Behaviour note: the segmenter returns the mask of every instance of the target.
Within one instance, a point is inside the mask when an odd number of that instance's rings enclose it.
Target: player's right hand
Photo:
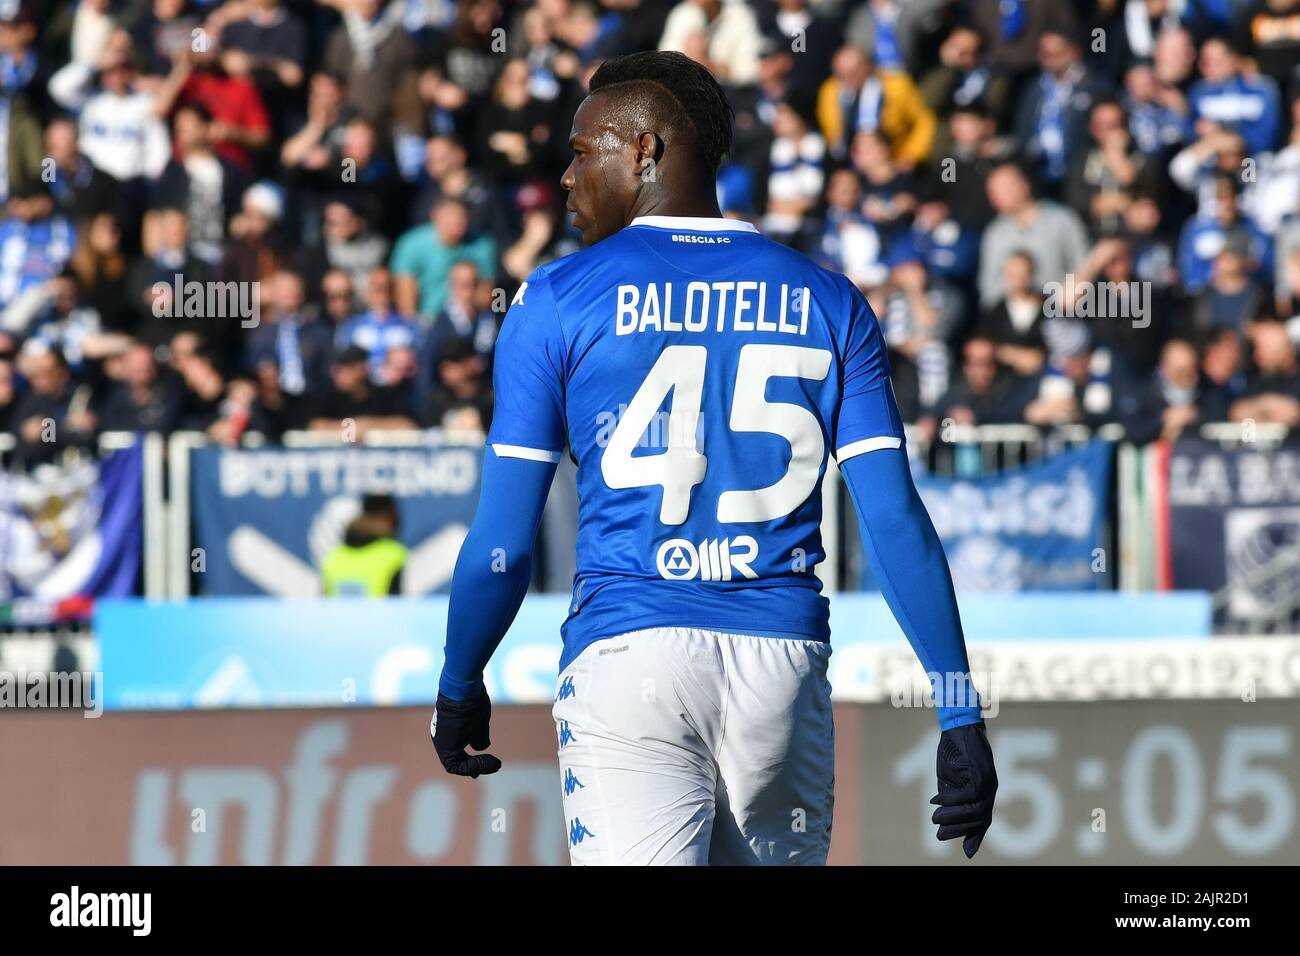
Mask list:
[[[495,755],[484,753],[471,755],[466,752],[467,747],[482,751],[490,747],[489,726],[492,705],[484,689],[477,697],[464,701],[456,701],[439,694],[430,724],[430,732],[434,747],[444,768],[448,773],[476,778],[481,774],[495,773],[502,767],[501,761]]]
[[[982,722],[943,731],[937,753],[938,794],[929,801],[938,807],[932,816],[932,822],[938,825],[937,838],[941,841],[962,838],[964,855],[972,859],[980,846],[985,833],[991,824],[993,807],[998,781],[985,726]]]

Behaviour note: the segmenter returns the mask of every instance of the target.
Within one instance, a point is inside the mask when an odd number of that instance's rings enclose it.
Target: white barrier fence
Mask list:
[[[1114,556],[1114,583],[1120,590],[1146,590],[1155,587],[1155,548],[1151,527],[1151,502],[1143,490],[1145,450],[1124,442],[1120,426],[1107,426],[1094,432],[1080,425],[1045,430],[1029,425],[966,426],[949,423],[930,439],[912,426],[907,427],[909,453],[933,474],[972,478],[1027,464],[1099,438],[1116,444],[1116,465],[1112,478],[1113,504],[1104,534],[1104,545]],[[146,598],[184,599],[191,595],[192,512],[190,458],[193,449],[208,444],[207,436],[196,432],[179,432],[167,437],[157,434],[106,433],[98,441],[100,452],[143,441],[143,588]],[[823,540],[827,558],[817,567],[827,593],[832,593],[857,580],[856,524],[837,467],[831,460],[823,486]],[[562,556],[571,554],[576,528],[576,510],[568,499],[572,477],[561,474],[552,495],[543,532],[554,567],[544,583],[551,590],[567,590],[571,578]],[[373,447],[434,447],[483,443],[483,435],[425,430],[368,433],[360,444]],[[281,446],[296,448],[344,446],[337,433],[292,432],[284,434]],[[1214,424],[1201,427],[1201,438],[1229,447],[1243,442],[1243,424]],[[1285,427],[1252,424],[1249,439],[1255,448],[1272,448],[1287,438]],[[266,446],[265,437],[252,432],[245,436],[241,446],[252,448]],[[0,461],[16,446],[13,435],[0,435]]]

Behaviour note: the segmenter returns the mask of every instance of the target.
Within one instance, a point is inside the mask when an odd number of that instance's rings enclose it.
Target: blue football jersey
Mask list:
[[[561,669],[592,641],[649,627],[676,626],[828,640],[828,608],[813,567],[825,557],[820,536],[821,483],[830,452],[842,460],[865,451],[901,446],[903,435],[879,324],[853,283],[734,220],[646,217],[586,250],[538,268],[521,287],[504,321],[494,363],[495,408],[488,440],[497,455],[557,462],[566,447],[577,465],[579,512],[576,574]]]

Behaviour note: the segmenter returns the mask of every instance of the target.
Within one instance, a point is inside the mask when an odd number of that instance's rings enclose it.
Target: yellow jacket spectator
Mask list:
[[[348,526],[343,542],[327,554],[322,565],[322,591],[327,596],[356,597],[380,597],[401,594],[401,573],[407,558],[408,551],[397,539],[398,515],[395,501],[388,495],[371,495],[364,498],[362,514]]]
[[[821,85],[817,100],[817,120],[834,156],[843,159],[855,134],[862,130],[879,132],[889,144],[891,157],[898,166],[909,170],[924,162],[929,156],[936,136],[937,120],[915,83],[905,73],[877,69],[867,51],[847,45],[837,52],[832,62],[832,75]]]

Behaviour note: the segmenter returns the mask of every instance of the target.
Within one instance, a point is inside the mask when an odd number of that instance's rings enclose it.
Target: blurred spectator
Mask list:
[[[1273,149],[1277,142],[1282,117],[1277,86],[1271,77],[1245,73],[1237,54],[1225,39],[1211,38],[1202,45],[1199,56],[1199,68],[1203,78],[1192,86],[1189,99],[1193,121],[1198,135],[1203,137],[1211,126],[1236,132],[1245,142],[1247,155],[1255,155]]]
[[[1250,275],[1249,247],[1238,237],[1229,238],[1214,257],[1210,281],[1193,299],[1191,305],[1191,320],[1194,327],[1202,330],[1217,327],[1227,327],[1243,332],[1249,324],[1262,317],[1268,309],[1268,299],[1264,290]]]
[[[291,257],[278,229],[285,212],[285,194],[283,189],[273,182],[259,181],[246,189],[242,196],[240,209],[229,221],[228,233],[230,237],[222,256],[221,277],[223,281],[255,282],[264,279],[291,261]]]
[[[338,269],[327,271],[320,281],[319,303],[322,308],[322,320],[334,330],[353,315],[359,303],[351,277],[347,272]]]
[[[1153,68],[1145,63],[1138,63],[1127,72],[1124,82],[1125,92],[1121,101],[1128,118],[1129,129],[1138,150],[1150,156],[1161,156],[1192,138],[1192,126],[1189,107],[1185,96],[1177,86],[1159,81]]]
[[[1044,32],[1039,42],[1038,60],[1041,70],[1025,87],[1017,107],[1015,122],[1015,137],[1034,163],[1036,179],[1055,194],[1064,180],[1071,160],[1083,147],[1087,139],[1089,113],[1097,99],[1108,91],[1108,85],[1103,78],[1094,75],[1083,60],[1082,51],[1072,34],[1053,29]]]
[[[1222,389],[1201,377],[1197,351],[1191,343],[1182,339],[1170,339],[1162,348],[1156,372],[1144,386],[1124,397],[1131,407],[1131,414],[1125,417],[1126,438],[1141,443],[1157,440],[1174,441],[1189,429],[1203,422],[1224,420],[1227,410],[1226,399]]]
[[[870,54],[860,48],[848,46],[837,51],[831,64],[832,75],[821,85],[817,102],[817,115],[823,135],[834,156],[843,157],[859,132],[878,132],[886,141],[893,159],[902,170],[910,170],[927,159],[933,146],[937,127],[936,117],[926,104],[919,90],[907,74],[877,68]]]
[[[312,405],[314,413],[308,427],[312,430],[339,433],[348,441],[361,441],[368,431],[409,429],[416,426],[405,410],[401,390],[372,384],[368,370],[369,353],[359,347],[351,346],[338,353],[331,368],[331,383]]]
[[[154,431],[169,432],[179,423],[181,408],[181,396],[173,381],[168,377],[160,375],[152,346],[142,342],[131,343],[123,355],[120,369],[121,377],[108,393],[98,415],[99,427],[104,431]]]
[[[1043,328],[1043,296],[1033,281],[1035,265],[1032,255],[1024,251],[1016,251],[1007,257],[1003,266],[1002,289],[999,301],[984,315],[976,334],[994,343],[996,360],[1020,375],[1026,377],[1038,374],[1046,361],[1047,351]]]
[[[307,54],[307,38],[303,23],[278,0],[246,0],[242,5],[236,5],[231,20],[225,23],[220,36],[224,49],[221,58],[222,66],[230,75],[251,75],[262,95],[276,129],[283,135],[289,114],[297,108],[296,91],[302,86],[304,75],[302,66]]]
[[[943,280],[959,289],[973,279],[978,264],[979,238],[974,232],[965,228],[951,213],[947,203],[937,199],[926,199],[916,209],[909,231],[896,240],[895,247],[903,246],[916,252],[934,278]]]
[[[383,236],[373,231],[360,205],[347,194],[339,194],[328,201],[324,208],[321,249],[310,258],[313,276],[337,269],[347,274],[356,292],[365,296],[368,275],[375,269],[384,265],[388,258],[392,244]]]
[[[8,329],[12,325],[24,324],[30,315],[30,309],[19,300],[27,294],[40,294],[39,287],[60,273],[71,256],[75,240],[75,228],[61,215],[56,213],[54,203],[46,186],[37,179],[14,187],[6,204],[6,217],[0,220],[0,328]]]
[[[1115,234],[1122,229],[1124,212],[1131,200],[1133,190],[1145,178],[1150,189],[1158,188],[1158,180],[1151,169],[1155,164],[1136,147],[1130,135],[1122,107],[1114,100],[1101,100],[1094,104],[1088,122],[1089,142],[1071,157],[1066,186],[1066,201],[1075,209],[1086,210],[1088,225],[1094,234]]]
[[[337,329],[335,346],[341,350],[353,345],[367,351],[372,379],[379,384],[383,384],[383,368],[388,351],[395,348],[414,348],[419,338],[419,331],[414,323],[397,312],[393,306],[392,277],[386,267],[378,266],[369,273],[363,297],[367,308]]]
[[[75,276],[65,273],[46,284],[47,293],[34,316],[24,346],[58,350],[74,374],[83,377],[90,376],[90,364],[124,348],[128,341],[124,335],[104,332],[99,310],[83,303]]]
[[[330,322],[322,321],[306,305],[306,296],[302,277],[295,272],[284,270],[274,274],[266,284],[262,297],[262,320],[251,336],[248,351],[249,363],[261,381],[263,375],[276,382],[290,414],[295,411],[297,405],[307,400],[328,377],[330,363],[334,353],[335,330]]]
[[[1180,239],[1178,253],[1178,267],[1184,289],[1196,294],[1210,282],[1213,264],[1221,251],[1231,245],[1245,258],[1250,274],[1263,274],[1273,258],[1270,238],[1240,213],[1236,180],[1231,175],[1221,175],[1215,180],[1216,200],[1210,215],[1199,215],[1187,221]]]
[[[122,235],[116,219],[110,213],[105,212],[97,215],[78,231],[77,244],[67,266],[76,278],[86,301],[95,303],[107,330],[120,331],[130,328],[133,323],[132,304],[128,302],[126,277],[127,259],[122,249]]]
[[[88,219],[102,212],[117,211],[116,183],[96,166],[79,148],[77,124],[73,117],[61,116],[51,120],[45,131],[45,152],[53,164],[51,176],[45,177],[58,211],[76,225],[81,226]]]
[[[375,124],[387,125],[395,108],[404,99],[410,102],[416,95],[416,46],[402,26],[403,3],[378,0],[353,0],[349,3],[334,3],[340,9],[342,20],[330,35],[324,51],[323,64],[327,72],[345,79],[348,106]]]
[[[490,236],[470,235],[468,210],[464,202],[446,197],[433,206],[429,223],[411,229],[400,237],[389,265],[395,278],[395,299],[398,311],[405,315],[421,314],[427,322],[441,310],[447,294],[447,279],[452,265],[461,258],[472,262],[484,273],[496,273],[496,247]]]
[[[959,302],[941,287],[932,286],[923,261],[913,250],[905,249],[893,261],[887,283],[874,291],[869,298],[879,318],[886,343],[889,347],[894,386],[900,409],[905,419],[912,421],[935,406],[947,391],[950,377],[949,341],[955,336],[961,316]]]
[[[1206,382],[1216,387],[1229,405],[1238,398],[1245,394],[1247,382],[1244,366],[1244,351],[1242,335],[1235,329],[1221,326],[1209,330],[1201,335],[1201,371]]]
[[[1033,398],[1025,408],[1024,421],[1045,427],[1080,423],[1094,429],[1113,419],[1112,408],[1117,389],[1112,380],[1108,353],[1094,350],[1086,329],[1076,325],[1076,334],[1069,339],[1060,341],[1050,356],[1048,363],[1038,377]]]
[[[1128,242],[1134,261],[1134,273],[1140,281],[1150,282],[1157,291],[1170,292],[1179,282],[1176,267],[1176,238],[1167,234],[1165,227],[1165,218],[1160,205],[1152,195],[1140,192],[1133,195],[1125,208],[1123,236]]]
[[[789,89],[807,95],[815,94],[824,76],[825,67],[838,45],[836,25],[823,8],[806,0],[776,0],[772,4],[759,5],[762,32],[770,42],[760,55],[765,59],[780,55],[780,63],[771,65],[788,74]],[[766,65],[760,62],[758,82],[763,84]],[[872,42],[861,44],[869,49],[875,47]]]
[[[246,173],[252,174],[254,154],[269,143],[271,136],[271,121],[263,98],[251,75],[251,62],[247,56],[233,55],[221,49],[214,36],[204,42],[184,48],[175,57],[172,70],[159,90],[154,108],[156,115],[167,118],[178,107],[193,104],[201,105],[211,118],[208,135],[214,151]]]
[[[886,241],[892,241],[899,228],[916,207],[914,178],[892,161],[887,143],[878,133],[861,131],[855,135],[851,152],[853,168],[860,174],[864,196],[861,208],[865,218],[876,226]]]
[[[983,61],[983,41],[978,31],[967,25],[958,24],[949,33],[939,48],[939,63],[921,79],[920,88],[927,105],[942,120],[949,118],[955,110],[967,108],[977,103],[994,116],[1003,117],[1009,109],[1010,83],[1007,75],[995,73]],[[950,143],[944,128],[941,132],[936,151],[941,154],[948,154]]]
[[[494,347],[499,326],[499,318],[484,301],[481,275],[473,262],[459,261],[452,266],[449,276],[449,293],[445,304],[434,319],[425,336],[426,352],[429,359],[435,358],[444,343],[453,338],[465,338],[472,342],[476,352],[488,360]]]
[[[1300,0],[1249,0],[1237,7],[1238,16],[1234,33],[1234,41],[1241,53],[1252,61],[1259,72],[1269,77],[1284,92],[1293,96],[1300,91],[1300,28],[1296,27],[1300,19]]]
[[[527,61],[517,57],[506,62],[493,88],[493,95],[478,115],[476,131],[477,150],[486,174],[508,184],[515,184],[540,167],[545,168],[550,154],[550,114],[544,104],[533,97],[529,89],[530,73]]]
[[[1153,284],[1146,285],[1136,272],[1132,245],[1124,238],[1103,238],[1096,244],[1075,274],[1076,305],[1086,302],[1085,296],[1092,295],[1088,318],[1095,345],[1108,350],[1117,373],[1127,379],[1147,379],[1156,366],[1162,345],[1172,333],[1187,334],[1189,324],[1173,305],[1168,288]]]
[[[445,340],[436,355],[433,387],[422,411],[421,420],[426,427],[453,427],[462,430],[478,430],[486,433],[491,419],[491,389],[485,374],[486,364],[470,339],[457,337]]]
[[[1253,348],[1254,370],[1247,378],[1245,394],[1233,403],[1229,414],[1232,421],[1250,420],[1263,423],[1279,423],[1293,429],[1300,425],[1300,367],[1297,362],[1296,348],[1281,322],[1258,322],[1251,326],[1249,333]]]
[[[804,229],[806,217],[821,199],[824,174],[822,166],[825,154],[825,144],[806,116],[788,102],[781,102],[775,109],[772,126],[774,137],[771,144],[768,181],[766,190],[768,211],[763,221],[763,228],[773,239],[792,241]]]
[[[19,369],[28,386],[13,408],[11,419],[18,441],[14,456],[20,464],[31,465],[54,460],[58,452],[68,448],[88,446],[93,440],[96,420],[90,409],[91,390],[88,385],[75,383],[61,353],[51,347],[26,351],[21,357]]]
[[[962,348],[960,368],[950,388],[937,406],[940,417],[960,425],[1004,424],[1021,422],[1030,396],[1031,381],[998,364],[995,357],[995,344],[989,339],[976,335],[967,339]]]
[[[353,113],[351,108],[344,105],[345,87],[338,77],[325,72],[317,72],[311,76],[308,93],[306,121],[294,134],[286,139],[280,151],[280,161],[287,170],[300,169],[316,173],[328,172],[331,176],[339,169],[345,128]]]
[[[138,15],[127,29],[140,61],[141,72],[149,80],[159,83],[170,72],[173,61],[192,45],[195,38],[194,31],[200,27],[200,18],[188,9],[188,0],[152,0],[147,9]]]
[[[883,260],[885,249],[878,231],[861,212],[862,192],[859,176],[851,169],[841,169],[832,174],[827,192],[827,208],[822,236],[814,258],[823,266],[846,275],[861,289],[865,290],[880,284],[888,272]]]
[[[983,36],[989,39],[988,61],[992,68],[1018,78],[1037,68],[1040,61],[1040,40],[1047,31],[1052,30],[1063,36],[1074,36],[1078,30],[1078,22],[1071,5],[1049,0],[974,0],[971,4],[973,22]]]
[[[1016,165],[1007,163],[994,169],[986,183],[989,200],[997,215],[984,232],[981,244],[981,259],[978,283],[981,303],[986,307],[994,305],[998,294],[1003,260],[1016,250],[1032,249],[1036,267],[1035,284],[1041,287],[1048,282],[1060,281],[1083,260],[1088,250],[1087,233],[1076,212],[1069,208],[1047,200],[1037,200],[1033,196],[1028,178]]]
[[[734,0],[681,0],[668,15],[658,49],[681,52],[709,68],[723,82],[740,87],[756,80],[761,37],[757,20],[748,4]]]
[[[413,222],[427,221],[432,214],[433,207],[444,198],[460,200],[469,212],[469,232],[490,235],[499,243],[510,238],[509,226],[505,223],[499,194],[482,174],[468,167],[468,154],[462,142],[452,135],[436,135],[427,140],[425,170],[427,181],[414,204]]]
[[[133,196],[143,193],[144,181],[159,176],[167,160],[171,146],[166,127],[155,111],[154,97],[139,87],[128,49],[112,48],[105,54],[96,74],[86,73],[85,80],[98,77],[94,89],[74,87],[63,93],[51,87],[51,92],[61,105],[79,114],[79,148],[96,167],[114,178]]]
[[[1289,140],[1285,146],[1274,153],[1261,156],[1257,173],[1257,185],[1250,197],[1249,213],[1261,230],[1273,237],[1288,219],[1300,218],[1300,94],[1290,103],[1291,126]],[[1300,18],[1297,18],[1297,31],[1300,32]]]
[[[951,142],[951,155],[946,155],[929,170],[927,178],[931,195],[944,197],[957,220],[969,229],[982,231],[996,215],[983,185],[993,170],[1012,157],[1011,144],[1004,138],[995,136],[996,126],[993,118],[981,102],[977,101],[953,111],[948,123],[948,138]]]
[[[158,179],[155,194],[156,204],[185,210],[190,224],[189,249],[193,256],[214,269],[222,262],[227,224],[240,205],[240,198],[246,184],[246,176],[229,160],[218,156],[212,147],[210,138],[211,116],[203,106],[192,104],[178,108],[173,118],[174,153]]]

